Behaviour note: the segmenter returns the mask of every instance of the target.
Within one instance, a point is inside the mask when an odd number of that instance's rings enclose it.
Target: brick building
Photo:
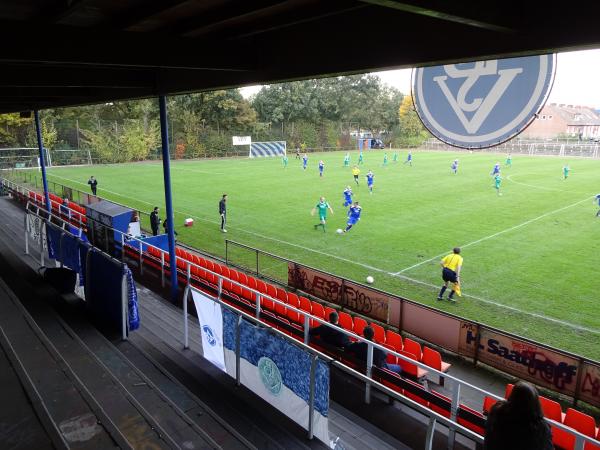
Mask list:
[[[600,138],[600,115],[593,109],[589,107],[552,103],[544,106],[542,110],[533,122],[520,136],[524,138],[555,138],[560,135],[571,135],[575,137],[579,136],[583,139]]]

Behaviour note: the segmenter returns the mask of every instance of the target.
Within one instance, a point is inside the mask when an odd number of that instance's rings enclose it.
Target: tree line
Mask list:
[[[423,127],[414,110],[411,97],[382,83],[375,75],[354,75],[289,82],[264,86],[251,98],[245,99],[238,89],[223,90],[168,97],[169,127],[172,157],[177,159],[222,156],[233,152],[231,135],[251,135],[253,141],[286,140],[289,148],[356,148],[356,133],[367,132],[394,146],[418,145],[429,136]],[[123,162],[144,160],[158,156],[161,146],[157,99],[142,99],[77,107],[45,110],[40,112],[45,146],[50,149],[89,149],[94,159],[104,162]],[[0,147],[37,147],[32,118],[22,118],[17,114],[0,115]]]

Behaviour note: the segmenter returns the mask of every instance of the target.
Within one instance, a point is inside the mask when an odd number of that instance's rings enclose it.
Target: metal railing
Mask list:
[[[371,388],[375,387],[387,395],[416,410],[430,419],[424,448],[428,450],[432,448],[434,431],[438,423],[446,426],[450,431],[448,437],[448,448],[452,448],[456,431],[478,443],[483,443],[483,437],[459,424],[457,420],[462,388],[470,389],[501,401],[501,397],[451,375],[435,369],[354,333],[332,324],[323,319],[250,287],[244,284],[176,255],[174,262],[169,261],[169,270],[175,269],[186,276],[187,281],[184,293],[182,323],[184,348],[189,348],[188,303],[192,280],[192,266],[213,276],[218,282],[217,301],[240,316],[269,328],[273,332],[316,355],[332,365],[352,375],[365,383],[365,403],[369,403],[371,398]],[[373,352],[375,348],[437,375],[442,379],[452,381],[452,391],[450,415],[449,419],[417,403],[389,388],[372,378]],[[363,374],[311,347],[309,331],[311,321],[324,325],[346,335],[356,341],[366,343],[367,349],[366,374]],[[302,343],[261,320],[261,298],[299,314],[304,320],[304,338]],[[222,302],[224,280],[254,294],[255,315],[253,316]],[[125,258],[125,245],[138,252],[140,274],[143,274],[144,257],[143,246],[152,247],[161,254],[161,278],[164,287],[165,279],[165,256],[168,252],[138,238],[108,227],[112,231],[120,234],[122,247],[121,257]],[[575,450],[583,450],[586,443],[599,445],[600,442],[558,422],[546,419],[553,426],[575,436]],[[49,213],[36,203],[36,213],[27,209],[27,213],[35,214],[43,219]],[[50,212],[52,219],[65,223],[64,219]],[[179,271],[177,261],[184,262],[185,272]],[[25,229],[26,248],[28,245],[28,230]],[[40,254],[44,252],[40,243]],[[43,254],[40,261],[43,266]]]

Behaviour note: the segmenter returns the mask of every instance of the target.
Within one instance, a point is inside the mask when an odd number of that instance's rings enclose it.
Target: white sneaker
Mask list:
[[[222,229],[220,230],[224,233],[227,233],[227,230],[226,229]]]

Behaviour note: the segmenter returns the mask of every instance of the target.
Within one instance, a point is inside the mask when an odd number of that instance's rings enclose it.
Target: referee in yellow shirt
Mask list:
[[[463,262],[463,257],[460,256],[461,248],[455,247],[452,253],[446,256],[441,260],[442,270],[442,277],[444,284],[441,289],[437,298],[437,300],[443,300],[443,296],[450,282],[454,283],[453,287],[447,299],[455,303],[453,296],[455,295],[456,284],[460,284],[460,273]]]
[[[360,170],[356,164],[352,169],[352,173],[356,184],[359,185],[359,178]]]

